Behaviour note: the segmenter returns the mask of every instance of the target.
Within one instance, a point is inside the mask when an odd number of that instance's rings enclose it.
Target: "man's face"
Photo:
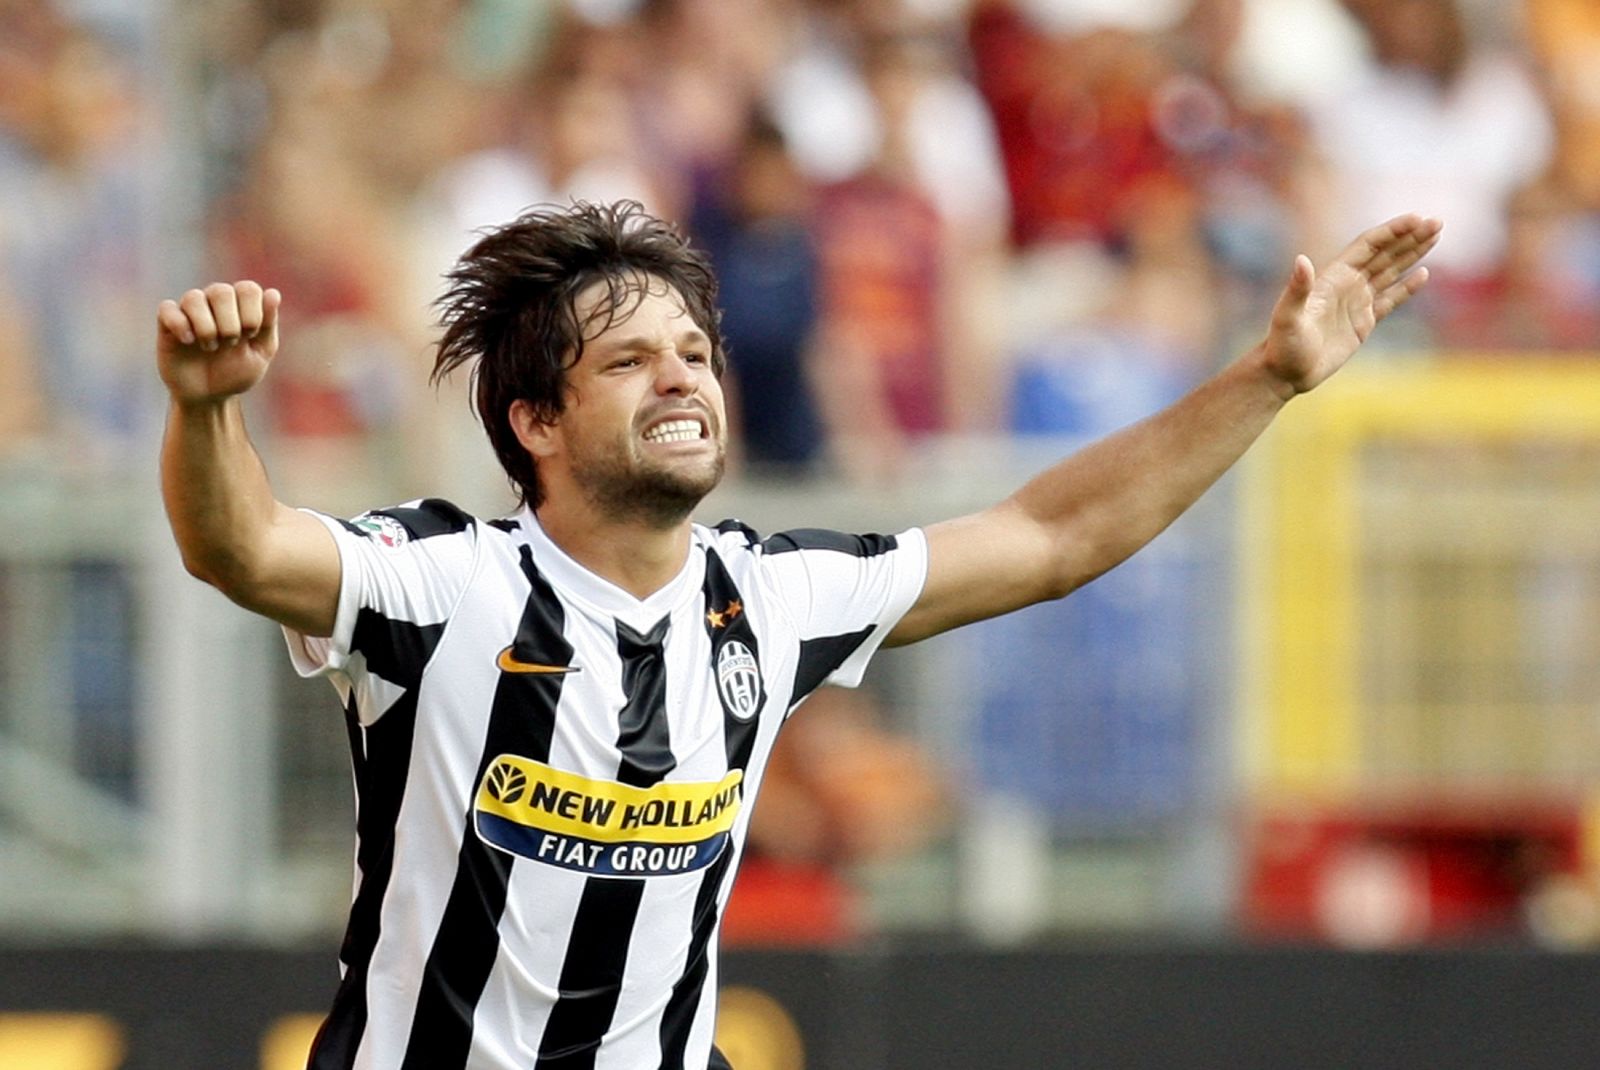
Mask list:
[[[615,322],[585,345],[580,361],[567,373],[568,402],[555,423],[561,453],[540,463],[565,465],[583,494],[607,516],[665,525],[681,522],[719,481],[725,466],[726,426],[722,388],[712,371],[711,341],[690,316],[677,292],[653,279],[649,288],[629,311],[627,303]],[[597,284],[578,297],[579,320],[605,296],[604,284]]]

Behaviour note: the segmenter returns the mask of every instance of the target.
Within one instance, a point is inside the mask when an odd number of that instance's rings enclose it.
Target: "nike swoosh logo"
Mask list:
[[[519,661],[513,655],[509,646],[501,651],[497,659],[497,665],[503,672],[527,674],[548,674],[555,675],[580,672],[582,668],[575,666],[563,666]]]

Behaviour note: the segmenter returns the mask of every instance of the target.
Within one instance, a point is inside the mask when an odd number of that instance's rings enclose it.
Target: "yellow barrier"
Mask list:
[[[100,1015],[63,1013],[0,1013],[0,1067],[33,1070],[118,1070],[126,1056],[123,1030],[113,1021]]]
[[[316,1032],[320,1028],[324,1016],[320,1014],[300,1014],[278,1019],[263,1037],[261,1048],[261,1070],[304,1070]]]
[[[49,1013],[0,1013],[0,1067],[4,1070],[119,1070],[127,1054],[123,1028],[109,1017],[93,1014],[53,1012]],[[768,995],[752,988],[732,987],[720,993],[717,1042],[741,1070],[804,1070],[805,1060],[799,1032],[788,1012]],[[299,1014],[278,1018],[263,1036],[260,1049],[260,1070],[304,1070],[314,1036],[324,1020],[322,1014]]]
[[[771,996],[757,989],[740,986],[731,986],[720,991],[716,1038],[716,1043],[731,1065],[739,1070],[805,1070],[805,1054],[799,1030],[786,1009]]]
[[[1242,535],[1245,767],[1256,788],[1340,797],[1382,781],[1403,790],[1415,781],[1448,788],[1453,778],[1540,790],[1543,763],[1569,770],[1560,752],[1577,747],[1600,753],[1579,708],[1592,696],[1562,693],[1561,718],[1538,718],[1538,695],[1469,693],[1476,682],[1498,687],[1493,679],[1419,686],[1413,703],[1402,682],[1384,695],[1392,705],[1375,710],[1373,635],[1404,642],[1407,634],[1421,634],[1416,651],[1383,650],[1383,672],[1412,672],[1406,658],[1456,657],[1470,675],[1475,655],[1496,656],[1495,645],[1531,642],[1518,636],[1517,571],[1530,553],[1564,554],[1561,531],[1582,542],[1600,523],[1600,359],[1577,358],[1558,361],[1472,355],[1350,369],[1312,395],[1296,400],[1244,469]],[[1428,479],[1409,491],[1421,502],[1414,511],[1402,501],[1376,508],[1374,485],[1404,496],[1407,477]],[[1536,452],[1545,447],[1578,452],[1571,474],[1552,473]],[[1474,586],[1451,605],[1450,569],[1457,564]],[[1401,590],[1376,597],[1374,560]],[[1482,735],[1482,755],[1449,739],[1453,731]],[[1525,715],[1526,732],[1555,732],[1547,742],[1516,735]],[[1403,553],[1411,543],[1420,546],[1416,577]],[[1428,628],[1408,633],[1408,613],[1427,617]],[[1482,471],[1515,477],[1472,481],[1476,457]],[[1439,677],[1452,671],[1446,662],[1416,669]],[[1473,574],[1474,555],[1503,555]],[[1402,585],[1412,581],[1446,590],[1409,592]],[[1548,786],[1570,789],[1573,777],[1562,772]],[[1467,530],[1483,524],[1499,525],[1488,537]],[[1459,478],[1468,491],[1452,497],[1449,482]],[[1556,756],[1550,762],[1531,752],[1541,747]],[[1373,530],[1386,516],[1397,530]],[[1600,663],[1599,648],[1582,654]],[[1439,549],[1453,536],[1463,545]]]

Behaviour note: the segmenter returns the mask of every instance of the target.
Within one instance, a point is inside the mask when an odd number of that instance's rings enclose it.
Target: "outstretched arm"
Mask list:
[[[1044,472],[996,507],[927,528],[930,568],[922,595],[887,639],[897,646],[1066,594],[1120,563],[1160,533],[1237,461],[1293,396],[1314,388],[1343,366],[1381,320],[1412,297],[1427,281],[1426,268],[1411,271],[1439,239],[1441,222],[1406,214],[1365,232],[1319,273],[1305,256],[1297,257],[1288,282],[1275,307],[1265,339],[1210,380],[1167,409],[1091,445]]]
[[[169,519],[187,569],[241,605],[310,635],[328,635],[333,630],[342,570],[333,537],[320,522],[275,500],[263,464],[247,436],[239,398],[261,379],[277,349],[279,294],[250,281],[231,285],[218,283],[161,303],[158,312],[157,366],[171,398],[161,456],[162,491]]]

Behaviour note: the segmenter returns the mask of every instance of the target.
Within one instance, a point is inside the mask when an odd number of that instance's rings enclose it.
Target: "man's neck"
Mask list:
[[[601,519],[588,509],[557,509],[548,501],[534,512],[543,531],[561,550],[586,569],[642,600],[669,584],[683,568],[689,552],[691,525],[688,518],[670,527],[656,527],[638,522]]]

